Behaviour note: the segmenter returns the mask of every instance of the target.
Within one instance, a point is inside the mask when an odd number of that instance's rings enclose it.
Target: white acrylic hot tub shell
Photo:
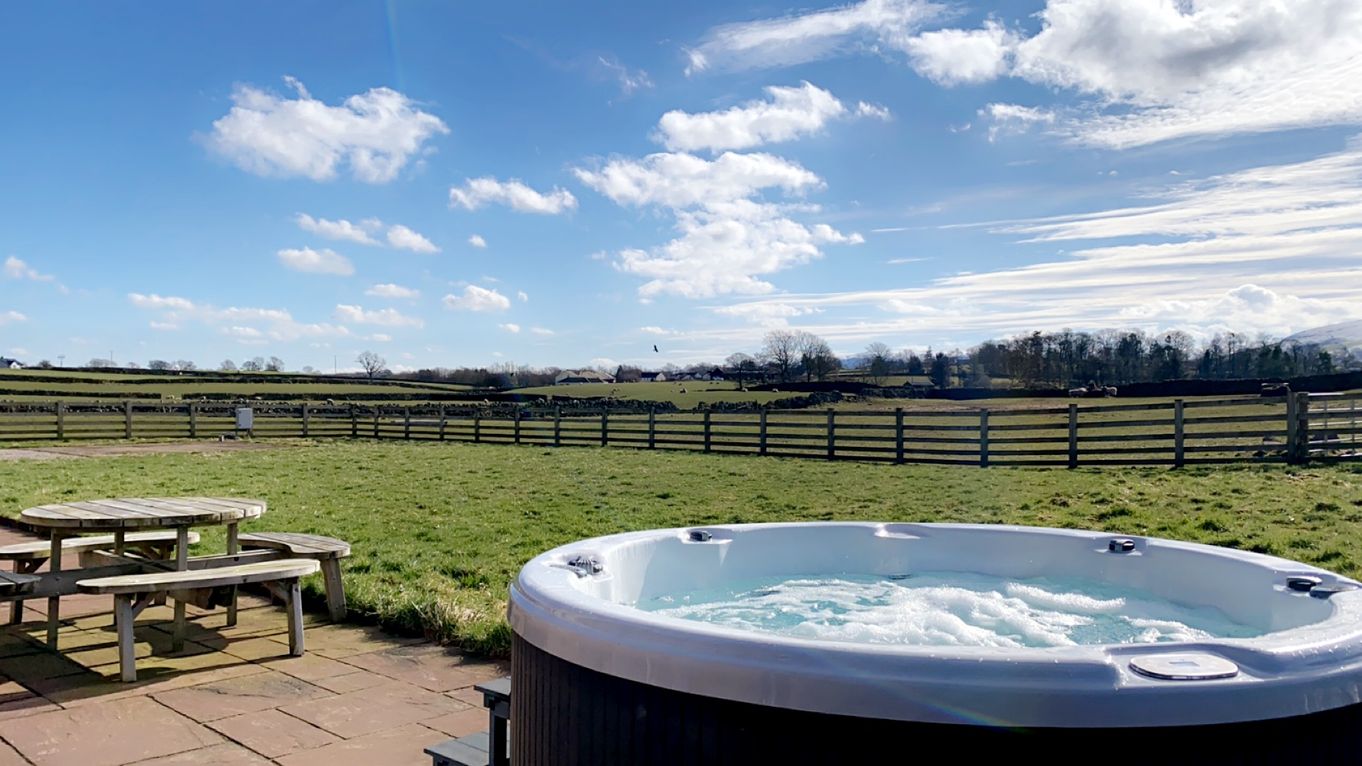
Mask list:
[[[1313,574],[1327,583],[1354,584],[1338,575],[1284,559],[1209,546],[1137,537],[1131,553],[1109,553],[1110,533],[1005,526],[830,522],[818,523],[708,526],[709,542],[690,541],[691,528],[630,533],[587,540],[547,552],[527,563],[512,589],[509,615],[513,630],[530,643],[569,662],[618,677],[678,691],[769,706],[884,719],[1036,727],[1133,727],[1212,724],[1300,715],[1362,702],[1362,590],[1346,591],[1324,601],[1284,588],[1287,575]],[[713,587],[727,578],[855,572],[887,575],[916,571],[961,571],[1025,578],[1049,575],[1093,579],[1142,589],[1181,603],[1212,605],[1234,620],[1272,631],[1258,638],[1175,643],[1024,649],[895,646],[810,640],[728,628],[644,612],[628,605],[655,594]],[[1130,669],[1131,659],[1179,652],[1205,653],[1235,663],[1240,673],[1223,680],[1175,681],[1152,679]],[[564,565],[575,556],[590,556],[603,565],[600,573],[581,577]]]

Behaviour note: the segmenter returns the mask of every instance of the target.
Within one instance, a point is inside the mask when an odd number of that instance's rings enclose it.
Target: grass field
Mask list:
[[[355,554],[346,564],[346,582],[355,615],[401,630],[420,631],[483,653],[506,654],[510,640],[504,617],[506,587],[521,565],[540,551],[581,538],[627,530],[715,523],[838,519],[1012,523],[1099,529],[1200,541],[1286,556],[1362,576],[1362,464],[1309,468],[1262,466],[1167,469],[999,469],[865,464],[606,449],[570,449],[349,441],[293,445],[274,450],[202,456],[178,454],[43,461],[0,461],[0,512],[14,518],[23,507],[62,500],[121,495],[221,494],[263,497],[272,509],[251,528],[325,533],[351,540]],[[204,548],[221,550],[221,531],[205,529]],[[319,582],[308,590],[317,599]]]
[[[608,397],[627,400],[665,402],[670,402],[683,409],[692,409],[702,404],[721,402],[750,402],[763,403],[802,395],[788,392],[782,393],[763,391],[741,391],[735,382],[684,381],[680,382],[649,382],[606,384],[579,384],[560,386],[549,386],[515,389],[514,393],[550,395],[557,398]]]
[[[406,396],[466,390],[466,386],[438,383],[418,383],[407,381],[348,379],[332,379],[276,373],[245,373],[235,376],[230,373],[206,373],[179,375],[155,375],[112,371],[23,370],[5,371],[0,382],[0,399],[52,401],[54,392],[64,399],[114,399],[131,394],[155,394],[166,400],[225,394],[246,398],[256,397],[319,401],[353,394]]]

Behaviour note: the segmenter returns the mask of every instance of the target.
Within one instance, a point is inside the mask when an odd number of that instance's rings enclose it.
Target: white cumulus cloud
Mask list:
[[[530,332],[533,334],[546,337],[556,335],[555,331],[548,328],[538,326],[530,327]]]
[[[577,200],[569,191],[556,187],[542,194],[517,179],[503,181],[490,177],[482,177],[474,179],[467,179],[462,187],[451,187],[449,194],[450,207],[462,207],[469,210],[477,210],[489,204],[500,204],[521,212],[552,215],[567,212],[576,208]]]
[[[823,183],[815,174],[794,162],[766,153],[743,154],[726,152],[711,160],[684,153],[658,153],[649,155],[640,160],[616,158],[597,170],[577,169],[573,172],[581,182],[619,204],[631,206],[654,205],[678,208],[725,202],[747,198],[764,189],[773,188],[792,195],[820,187]]]
[[[358,305],[338,304],[335,310],[334,317],[336,321],[357,324],[366,324],[390,327],[402,327],[406,326],[420,328],[425,324],[420,318],[405,315],[393,308],[370,310]]]
[[[862,102],[851,110],[831,93],[806,81],[796,87],[769,86],[765,90],[768,97],[764,100],[754,100],[722,111],[690,113],[679,110],[669,111],[660,118],[654,138],[669,149],[682,151],[742,149],[791,140],[799,137],[818,133],[832,120],[853,116],[888,117],[887,109]]]
[[[521,290],[517,292],[517,298],[522,302],[528,302],[529,298],[528,294],[525,291]]]
[[[483,237],[477,234],[473,234],[467,239],[468,244],[475,248],[484,249],[487,247],[487,242]]]
[[[514,334],[520,333],[521,329],[520,325],[513,323],[504,323],[498,325],[501,329]]]
[[[3,273],[6,278],[20,280],[49,283],[63,293],[69,292],[67,288],[56,280],[54,275],[40,272],[21,259],[14,256],[8,256],[3,263]]]
[[[318,250],[305,247],[278,250],[277,256],[281,263],[291,270],[308,273],[348,276],[354,274],[354,268],[348,259],[332,250],[325,248]]]
[[[357,224],[345,219],[333,220],[314,218],[308,214],[298,213],[295,217],[295,221],[302,230],[317,234],[328,239],[349,241],[369,245],[381,244],[369,234],[380,223],[370,218]]]
[[[0,311],[0,325],[27,321],[28,317],[22,313],[14,310]]]
[[[419,298],[420,294],[419,290],[414,289],[391,283],[382,283],[373,285],[365,291],[366,295],[383,298],[398,299],[414,299]]]
[[[474,285],[466,285],[461,295],[449,294],[443,297],[443,304],[449,309],[485,312],[503,311],[509,309],[511,304],[509,299],[494,289],[489,289]]]
[[[437,117],[419,109],[416,103],[400,92],[382,86],[347,98],[339,105],[329,105],[311,96],[299,80],[286,76],[285,81],[296,94],[292,99],[246,85],[238,86],[232,96],[233,106],[228,114],[215,121],[205,141],[209,147],[246,171],[261,175],[286,177],[300,176],[319,181],[333,180],[345,166],[355,179],[369,183],[386,183],[393,180],[412,158],[420,154],[431,137],[449,132],[447,126]]]
[[[949,85],[986,82],[1002,75],[1008,70],[1008,60],[1016,40],[1000,23],[988,22],[983,28],[970,30],[948,29],[925,32],[907,40],[905,46],[912,65],[918,73],[940,84]]]
[[[413,230],[403,225],[393,225],[388,230],[386,236],[389,245],[395,248],[403,249],[426,254],[437,253],[441,250],[424,236]]]
[[[196,308],[193,302],[185,298],[173,296],[163,296],[156,294],[143,294],[134,292],[128,294],[129,301],[138,308],[151,309],[163,309],[177,311],[192,311]]]

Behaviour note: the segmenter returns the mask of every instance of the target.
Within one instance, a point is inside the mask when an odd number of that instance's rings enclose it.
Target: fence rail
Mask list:
[[[265,405],[253,408],[253,435],[257,437],[361,438],[559,446],[606,446],[847,460],[956,464],[984,466],[1181,465],[1238,462],[1307,462],[1313,460],[1362,459],[1362,395],[1315,395],[1299,393],[1287,397],[1174,400],[1165,403],[965,410],[764,410],[756,411],[630,412],[572,409],[481,409],[449,406]],[[149,403],[131,400],[114,404],[0,403],[0,443],[137,438],[211,438],[237,434],[235,406],[215,403]]]

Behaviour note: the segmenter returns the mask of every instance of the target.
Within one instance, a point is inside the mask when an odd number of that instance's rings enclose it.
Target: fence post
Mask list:
[[[605,447],[608,443],[608,410],[603,408],[601,413],[600,426],[600,446]]]
[[[514,443],[518,445],[521,443],[521,422],[522,412],[518,405],[514,413],[514,426],[513,430],[514,438]]]
[[[190,403],[188,406],[189,430],[190,438],[197,438],[198,433],[197,422],[197,413],[198,407],[196,403]]]
[[[1079,459],[1078,442],[1078,405],[1071,402],[1068,406],[1068,468],[1077,468]]]
[[[308,438],[310,435],[310,407],[309,403],[304,402],[301,406],[302,434],[303,438]]]
[[[655,449],[656,427],[656,406],[649,408],[648,427],[648,449]]]
[[[703,452],[711,452],[711,414],[710,410],[705,410],[703,418]]]
[[[131,400],[126,400],[124,405],[125,423],[125,439],[133,439],[133,404]]]
[[[827,422],[826,426],[827,432],[827,458],[830,460],[835,458],[835,409],[829,408],[827,412]]]
[[[561,405],[555,406],[553,438],[554,438],[553,446],[557,447],[561,446],[561,418],[562,410]]]
[[[65,403],[59,400],[55,405],[56,424],[57,436],[58,440],[64,440]]]
[[[481,420],[482,410],[475,410],[473,418],[473,427],[474,431],[473,436],[473,440],[475,444],[481,442]]]
[[[380,437],[379,424],[382,407],[380,406],[375,406],[373,413],[373,438],[377,439]]]
[[[358,427],[357,410],[355,404],[349,405],[349,410],[351,426],[351,436],[353,440],[358,437]]]
[[[760,410],[759,421],[759,455],[766,455],[768,450],[768,410],[764,408]]]
[[[1296,464],[1306,464],[1309,459],[1309,412],[1310,404],[1308,392],[1293,393],[1295,401],[1295,440],[1288,453],[1290,461]]]
[[[1184,400],[1177,398],[1174,402],[1174,461],[1175,467],[1183,467],[1185,460],[1184,410]]]
[[[986,408],[982,408],[979,414],[980,418],[979,427],[979,463],[980,467],[988,467],[989,463],[989,410]]]
[[[447,414],[446,405],[442,404],[439,407],[439,441],[446,441]]]
[[[411,436],[411,409],[410,405],[404,406],[404,439],[410,440]]]
[[[904,422],[904,409],[900,407],[895,409],[895,463],[903,463],[905,459]]]

